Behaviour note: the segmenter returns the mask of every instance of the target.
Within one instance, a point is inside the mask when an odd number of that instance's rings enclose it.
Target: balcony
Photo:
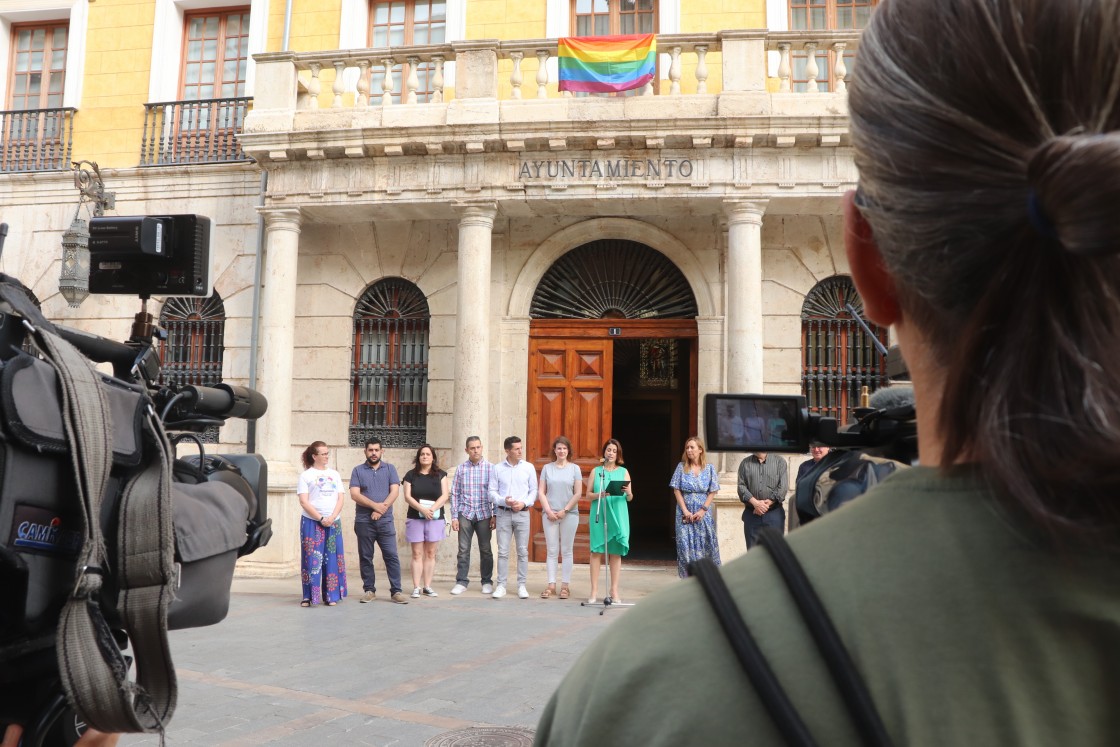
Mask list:
[[[0,111],[0,173],[32,172],[69,170],[71,160],[74,108],[60,108],[14,111]]]
[[[254,111],[246,119],[242,145],[259,161],[382,156],[607,149],[835,145],[847,144],[847,86],[851,53],[858,49],[859,32],[771,32],[763,30],[737,30],[703,34],[658,35],[656,49],[670,61],[661,93],[611,98],[579,97],[557,93],[552,60],[558,51],[555,39],[515,41],[479,40],[427,46],[257,55],[257,95]],[[388,71],[403,64],[414,70],[421,64],[431,65],[430,94],[423,96],[416,75],[409,75],[395,97]],[[710,82],[710,61],[719,67],[720,76]],[[816,76],[830,69],[830,86]],[[454,63],[454,87],[445,84]],[[370,90],[374,77],[383,82]],[[804,73],[794,81],[793,70]]]
[[[237,162],[250,160],[243,152],[237,139],[253,100],[247,97],[229,98],[145,104],[145,115],[140,166],[153,166]]]

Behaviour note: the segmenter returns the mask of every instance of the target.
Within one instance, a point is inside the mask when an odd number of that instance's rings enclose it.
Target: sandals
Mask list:
[[[300,606],[304,608],[308,608],[312,605],[310,599],[304,599],[300,601]]]
[[[547,586],[541,593],[540,598],[544,599],[548,599],[552,597],[555,592],[555,584],[553,583]]]
[[[559,593],[559,599],[568,599],[570,596],[569,584],[562,584]]]

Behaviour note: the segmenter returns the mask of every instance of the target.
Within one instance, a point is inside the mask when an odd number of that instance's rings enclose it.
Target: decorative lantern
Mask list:
[[[59,289],[71,308],[77,308],[89,294],[90,257],[89,246],[90,235],[87,222],[76,216],[70,226],[62,235],[63,250],[61,274],[59,282]]]
[[[90,234],[88,223],[80,218],[83,205],[87,205],[87,211],[94,217],[102,216],[105,209],[113,209],[115,205],[115,193],[107,192],[97,163],[84,161],[73,162],[75,188],[79,190],[79,203],[74,219],[62,236],[63,252],[59,288],[71,308],[77,308],[89,294],[90,259],[89,244]]]

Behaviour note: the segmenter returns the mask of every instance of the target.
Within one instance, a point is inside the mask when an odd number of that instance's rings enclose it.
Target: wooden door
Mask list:
[[[530,338],[529,371],[527,457],[538,471],[553,458],[550,452],[553,440],[561,434],[572,441],[571,460],[577,463],[585,475],[599,462],[599,450],[610,434],[612,418],[612,339]],[[546,560],[546,542],[543,531],[542,512],[534,510],[531,515],[530,559],[538,563]],[[573,552],[575,563],[589,562],[587,523],[589,503],[585,498],[580,501],[580,523]]]

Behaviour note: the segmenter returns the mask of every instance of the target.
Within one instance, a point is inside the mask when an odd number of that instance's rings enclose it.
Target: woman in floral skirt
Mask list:
[[[315,441],[303,451],[302,460],[305,471],[300,475],[297,492],[302,510],[301,529],[301,572],[303,592],[301,606],[308,607],[325,603],[329,606],[335,606],[347,593],[341,523],[339,517],[344,503],[345,493],[338,471],[328,468],[330,449],[324,441]]]

